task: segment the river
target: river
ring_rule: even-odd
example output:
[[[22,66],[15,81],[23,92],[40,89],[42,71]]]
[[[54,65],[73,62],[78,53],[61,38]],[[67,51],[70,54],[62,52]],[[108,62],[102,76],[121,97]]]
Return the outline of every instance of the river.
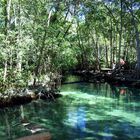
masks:
[[[136,140],[140,139],[140,90],[136,89],[131,89],[126,87],[112,86],[106,83],[95,83],[97,84],[89,83],[83,83],[66,84],[61,86],[61,91],[62,97],[53,102],[43,101],[42,100],[34,101],[28,104],[20,106],[10,108],[0,109],[0,140],[15,140],[15,139],[36,133],[48,132],[52,135],[52,140]]]

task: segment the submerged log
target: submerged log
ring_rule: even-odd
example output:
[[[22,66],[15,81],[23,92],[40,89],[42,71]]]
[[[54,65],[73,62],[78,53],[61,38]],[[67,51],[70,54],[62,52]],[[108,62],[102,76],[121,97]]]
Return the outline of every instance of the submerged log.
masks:
[[[48,133],[42,133],[29,136],[27,136],[17,139],[18,140],[51,140],[51,136],[50,133],[46,132]]]

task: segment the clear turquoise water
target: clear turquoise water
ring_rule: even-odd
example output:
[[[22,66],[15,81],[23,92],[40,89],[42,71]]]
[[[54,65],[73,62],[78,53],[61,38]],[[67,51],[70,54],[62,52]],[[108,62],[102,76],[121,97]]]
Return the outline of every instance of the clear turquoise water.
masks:
[[[35,127],[41,128],[35,133],[48,132],[52,135],[52,140],[136,140],[140,139],[140,90],[134,89],[129,89],[125,87],[119,87],[111,86],[107,84],[98,84],[80,83],[75,84],[66,84],[61,87],[61,94],[64,96],[53,102],[39,101],[35,101],[29,104],[17,107],[0,110],[0,140],[14,140],[17,138],[32,134],[31,130]],[[29,123],[27,126],[23,126],[22,120],[24,119]]]

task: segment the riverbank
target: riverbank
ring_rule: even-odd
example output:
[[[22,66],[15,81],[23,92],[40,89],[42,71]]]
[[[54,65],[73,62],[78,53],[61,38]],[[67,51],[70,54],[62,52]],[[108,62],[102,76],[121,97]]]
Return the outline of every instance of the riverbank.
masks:
[[[72,71],[72,74],[76,75],[81,76],[83,81],[87,82],[96,83],[101,82],[105,82],[105,74],[107,73],[102,71],[98,72],[100,71],[96,71],[90,70],[91,71],[85,70],[75,70],[77,71]]]
[[[128,87],[136,88],[140,88],[140,80],[138,79],[133,78],[131,75],[127,76],[122,75],[124,76],[121,76],[117,75],[119,76],[114,76],[110,74],[106,74],[105,76],[105,80],[110,84],[119,85],[124,85]]]
[[[18,89],[14,88],[7,89],[4,93],[0,93],[0,108],[7,107],[11,107],[17,105],[25,104],[31,102],[33,100],[41,99],[44,100],[51,101],[55,101],[56,97],[57,98],[62,96],[60,95],[58,90],[56,90],[48,89],[42,86],[31,86],[27,88]]]
[[[105,69],[104,71],[104,69],[99,72],[100,71],[93,71],[81,70],[73,71],[72,73],[75,75],[81,76],[84,80],[85,82],[96,83],[102,83],[106,82],[110,84],[118,85],[122,85],[134,88],[140,88],[140,79],[136,79],[134,76],[134,73],[136,72],[128,70],[122,71],[118,73],[113,74],[111,69]]]
[[[140,80],[138,80],[132,77],[132,73],[129,71],[121,71],[121,73],[119,73],[113,74],[111,69],[104,69],[99,72],[100,71],[92,71],[94,70],[89,71],[85,70],[81,70],[73,71],[69,73],[68,74],[76,75],[80,77],[77,81],[76,79],[73,81],[65,81],[65,77],[68,77],[64,75],[62,79],[61,78],[62,84],[69,84],[85,82],[90,83],[104,83],[106,82],[112,85],[123,86],[121,85],[126,86],[134,88],[140,88]],[[62,96],[58,93],[60,92],[54,88],[50,89],[46,88],[46,86],[39,85],[37,86],[30,86],[26,88],[19,88],[21,89],[13,88],[7,89],[4,93],[0,93],[0,108],[7,107],[28,103],[32,101],[33,100],[42,99],[44,100],[55,101],[56,97],[57,98]]]

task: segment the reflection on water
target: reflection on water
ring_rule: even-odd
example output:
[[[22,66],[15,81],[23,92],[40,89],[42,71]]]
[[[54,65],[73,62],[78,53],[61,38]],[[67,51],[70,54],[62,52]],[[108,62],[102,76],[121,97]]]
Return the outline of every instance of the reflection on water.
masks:
[[[76,132],[79,136],[80,138],[84,138],[84,133],[86,126],[85,110],[84,107],[78,107],[80,108],[77,108],[77,110],[72,109],[74,110],[69,110],[68,112],[68,116],[67,120],[66,120],[68,124],[69,124],[73,127],[74,133]]]
[[[107,84],[98,84],[80,83],[75,84],[69,84],[61,86],[61,94],[63,94],[63,97],[54,102],[36,101],[29,104],[18,107],[12,108],[7,108],[0,111],[0,139],[5,140],[14,140],[17,138],[37,133],[48,132],[52,135],[52,140],[132,140],[136,140],[140,139],[140,94],[140,90],[136,89],[130,89],[125,87],[121,87],[111,86]]]

